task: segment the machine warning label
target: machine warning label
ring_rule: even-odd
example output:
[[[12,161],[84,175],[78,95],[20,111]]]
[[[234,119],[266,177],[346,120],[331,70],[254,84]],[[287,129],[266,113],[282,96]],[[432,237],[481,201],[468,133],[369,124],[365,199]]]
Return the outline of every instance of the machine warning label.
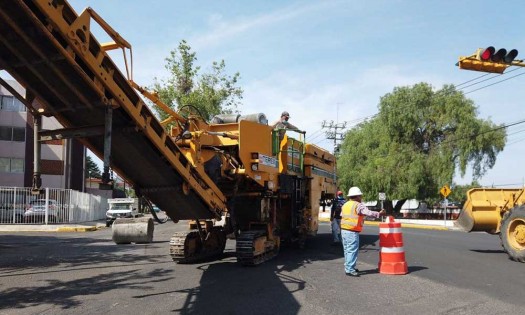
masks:
[[[259,153],[259,164],[277,168],[278,166],[278,162],[277,158],[269,156],[264,155]]]

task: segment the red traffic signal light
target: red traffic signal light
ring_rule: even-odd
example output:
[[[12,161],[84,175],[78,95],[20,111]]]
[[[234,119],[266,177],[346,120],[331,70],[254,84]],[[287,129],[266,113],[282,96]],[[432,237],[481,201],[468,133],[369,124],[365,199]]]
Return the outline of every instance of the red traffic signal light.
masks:
[[[507,50],[504,48],[499,49],[497,52],[493,46],[489,46],[478,54],[478,59],[482,61],[490,61],[498,63],[502,62],[507,64],[511,64],[517,56],[518,52],[516,49],[513,49],[507,53]]]
[[[491,60],[492,56],[494,55],[495,49],[495,48],[491,46],[483,50],[479,55],[479,59],[483,61],[487,61]]]

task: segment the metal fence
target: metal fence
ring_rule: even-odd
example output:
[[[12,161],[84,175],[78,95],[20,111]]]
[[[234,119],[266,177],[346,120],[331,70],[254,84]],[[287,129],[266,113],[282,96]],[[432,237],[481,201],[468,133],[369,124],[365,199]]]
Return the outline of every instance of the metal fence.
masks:
[[[77,223],[104,219],[108,204],[106,198],[85,193],[69,189],[63,189],[47,188],[43,189],[41,194],[36,195],[31,193],[31,188],[25,187],[4,187],[0,186],[0,224],[42,224],[65,223]]]

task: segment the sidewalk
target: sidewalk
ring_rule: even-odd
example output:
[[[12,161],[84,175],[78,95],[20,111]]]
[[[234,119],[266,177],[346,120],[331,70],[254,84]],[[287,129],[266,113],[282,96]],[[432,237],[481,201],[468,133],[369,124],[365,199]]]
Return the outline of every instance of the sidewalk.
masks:
[[[84,232],[95,231],[101,228],[105,228],[105,220],[99,220],[101,221],[86,222],[79,224],[35,224],[0,224],[0,232],[62,232]]]
[[[461,230],[454,225],[455,221],[453,220],[429,220],[407,219],[395,219],[396,222],[402,223],[402,227],[411,228],[425,229],[440,230]],[[319,211],[319,222],[330,222],[330,210],[327,208],[325,212]],[[382,222],[378,221],[365,221],[365,225],[373,226],[377,226]]]

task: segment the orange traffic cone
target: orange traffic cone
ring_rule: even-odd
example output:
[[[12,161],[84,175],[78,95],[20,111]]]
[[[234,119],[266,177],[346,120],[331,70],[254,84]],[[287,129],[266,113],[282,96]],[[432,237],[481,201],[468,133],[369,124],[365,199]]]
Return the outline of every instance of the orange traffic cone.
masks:
[[[405,254],[403,246],[403,242],[401,228],[401,223],[395,222],[393,217],[389,216],[385,222],[379,224],[380,232],[380,254],[378,267],[381,274],[400,275],[407,274],[408,272],[407,264],[405,260]]]

